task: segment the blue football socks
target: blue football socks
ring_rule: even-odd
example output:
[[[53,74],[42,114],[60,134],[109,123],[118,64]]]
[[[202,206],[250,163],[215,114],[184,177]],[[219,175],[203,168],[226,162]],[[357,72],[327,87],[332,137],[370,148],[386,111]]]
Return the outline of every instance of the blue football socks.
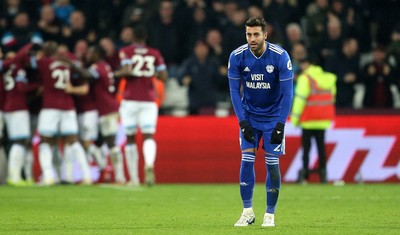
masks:
[[[253,192],[255,181],[255,174],[254,167],[255,155],[254,153],[244,152],[246,153],[242,153],[242,159],[240,171],[240,192],[243,203],[243,208],[248,208],[252,207],[252,202]]]
[[[267,154],[265,158],[267,171],[268,171],[267,176],[266,183],[267,203],[267,207],[266,212],[272,214],[274,214],[279,194],[281,179],[279,165],[279,157],[275,155],[271,155]]]

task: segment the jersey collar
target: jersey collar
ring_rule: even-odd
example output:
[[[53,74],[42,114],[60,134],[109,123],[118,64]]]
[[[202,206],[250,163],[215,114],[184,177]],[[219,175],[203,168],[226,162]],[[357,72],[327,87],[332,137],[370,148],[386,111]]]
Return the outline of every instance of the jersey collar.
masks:
[[[252,55],[257,59],[259,59],[264,55],[268,48],[269,46],[269,44],[266,40],[266,48],[264,52],[258,57],[254,54],[250,48],[250,47],[249,45],[249,50]]]

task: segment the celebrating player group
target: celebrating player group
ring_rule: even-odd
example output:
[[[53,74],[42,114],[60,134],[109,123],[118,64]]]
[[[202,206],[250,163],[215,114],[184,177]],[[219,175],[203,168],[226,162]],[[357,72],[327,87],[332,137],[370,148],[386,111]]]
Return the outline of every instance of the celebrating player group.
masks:
[[[40,183],[46,185],[53,185],[59,182],[92,184],[94,180],[89,161],[93,158],[100,170],[101,178],[107,176],[107,158],[109,154],[115,177],[115,183],[133,185],[141,184],[138,173],[138,151],[135,139],[138,128],[144,136],[143,151],[145,166],[145,183],[151,185],[155,183],[154,166],[156,155],[156,143],[153,136],[156,130],[156,123],[158,115],[158,108],[155,102],[155,90],[152,79],[156,77],[164,81],[168,76],[165,63],[158,50],[146,46],[145,41],[147,35],[145,28],[137,27],[134,34],[136,39],[132,45],[122,48],[120,52],[121,68],[115,71],[104,61],[105,51],[100,45],[93,45],[85,50],[68,51],[64,45],[59,45],[53,41],[47,41],[42,44],[28,44],[16,52],[0,53],[1,88],[0,93],[0,134],[6,128],[8,140],[12,144],[8,156],[8,183],[12,185],[24,185],[33,183],[32,170],[32,136],[36,131],[40,137],[39,150],[39,160],[42,173]],[[115,143],[120,117],[127,139],[125,153],[128,172],[124,172],[122,148]],[[117,80],[126,79],[121,103],[116,99]],[[78,163],[82,176],[73,174],[74,162]],[[0,154],[4,154],[4,148],[0,148]]]

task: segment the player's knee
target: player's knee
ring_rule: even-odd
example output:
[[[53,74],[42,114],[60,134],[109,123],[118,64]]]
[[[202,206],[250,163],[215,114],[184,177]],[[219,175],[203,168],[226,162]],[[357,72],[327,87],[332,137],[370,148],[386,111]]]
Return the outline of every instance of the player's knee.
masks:
[[[255,148],[249,148],[247,149],[243,149],[242,151],[242,155],[247,153],[251,153],[255,154],[256,150]]]
[[[92,141],[88,140],[90,141],[86,140],[84,141],[82,141],[82,146],[83,146],[86,151],[92,143]]]
[[[43,143],[52,144],[52,138],[47,137],[43,136],[40,136],[40,142]]]
[[[20,139],[22,140],[17,140],[13,142],[13,143],[26,147],[28,146],[29,142],[27,139]]]
[[[144,133],[143,136],[144,139],[153,139],[153,136],[155,135],[148,133]]]
[[[243,166],[247,166],[252,167],[254,165],[255,159],[255,153],[251,152],[242,152],[242,164]]]
[[[127,143],[130,144],[135,144],[135,141],[136,135],[128,135],[127,138]]]
[[[104,140],[108,147],[109,146],[111,148],[115,146],[115,137],[113,136],[106,136],[108,137],[104,137]]]
[[[69,136],[65,136],[64,139],[65,143],[68,144],[72,144],[78,141],[78,136],[76,135],[67,135]]]

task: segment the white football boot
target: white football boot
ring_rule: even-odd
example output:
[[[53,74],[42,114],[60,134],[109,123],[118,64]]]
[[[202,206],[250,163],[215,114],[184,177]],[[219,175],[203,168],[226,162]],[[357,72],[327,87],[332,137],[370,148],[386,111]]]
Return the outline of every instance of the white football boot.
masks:
[[[260,226],[265,227],[271,227],[275,226],[274,219],[274,215],[275,214],[265,213],[262,225]]]
[[[234,226],[237,227],[241,227],[250,225],[254,223],[255,221],[255,215],[253,211],[254,210],[248,210],[244,209],[243,213],[241,215],[240,219],[236,222]]]

